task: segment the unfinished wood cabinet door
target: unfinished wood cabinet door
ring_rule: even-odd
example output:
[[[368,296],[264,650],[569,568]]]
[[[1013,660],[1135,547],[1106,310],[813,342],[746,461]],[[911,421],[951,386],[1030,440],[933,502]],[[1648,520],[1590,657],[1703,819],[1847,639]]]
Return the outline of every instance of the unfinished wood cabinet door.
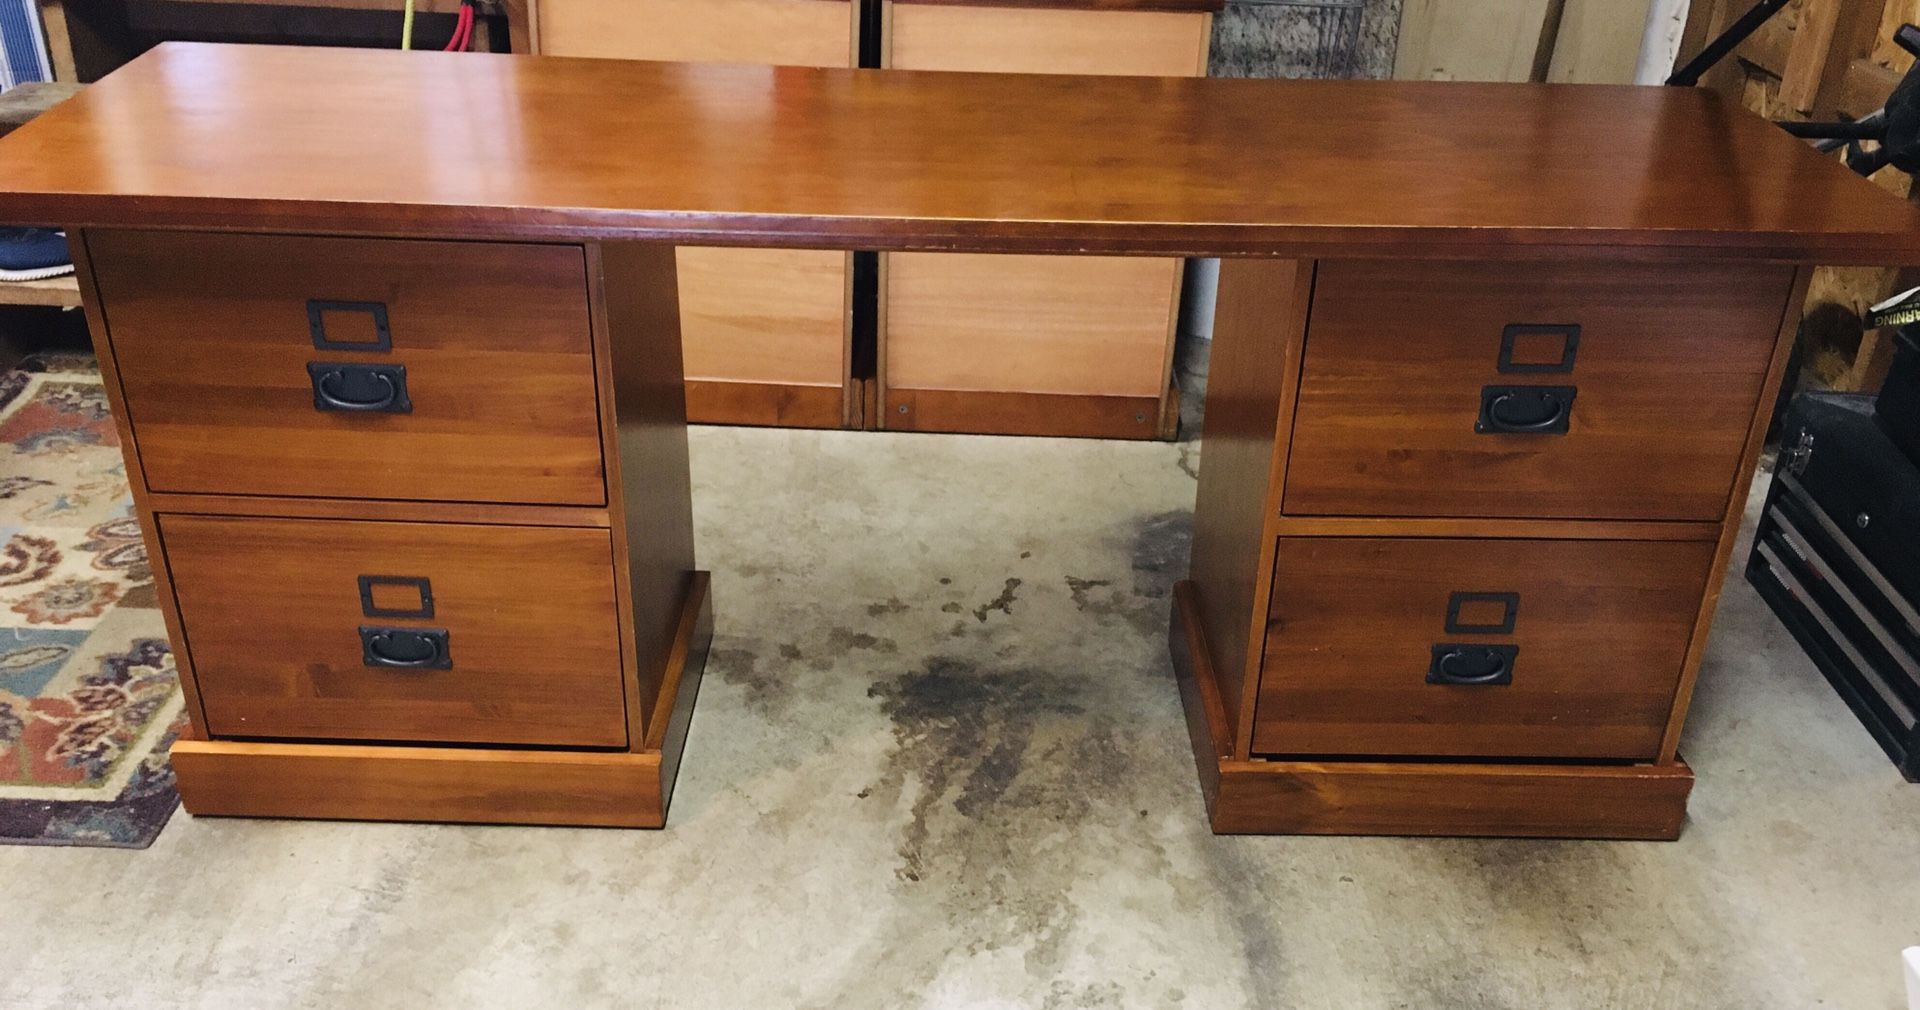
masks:
[[[1177,414],[1170,391],[1173,335],[1183,266],[1179,259],[932,254],[886,254],[882,275],[881,385],[877,427],[900,430],[1138,438],[1171,437]],[[1204,75],[1211,17],[1207,12],[971,6],[889,2],[884,43],[888,66],[899,69],[1023,73],[1189,76]]]
[[[682,248],[677,259],[689,421],[697,422],[834,428],[856,422],[859,397],[851,392],[848,370],[850,256],[843,251]],[[540,0],[534,14],[538,52],[548,55],[689,62],[724,62],[823,67],[853,67],[856,63],[857,2],[837,0]]]

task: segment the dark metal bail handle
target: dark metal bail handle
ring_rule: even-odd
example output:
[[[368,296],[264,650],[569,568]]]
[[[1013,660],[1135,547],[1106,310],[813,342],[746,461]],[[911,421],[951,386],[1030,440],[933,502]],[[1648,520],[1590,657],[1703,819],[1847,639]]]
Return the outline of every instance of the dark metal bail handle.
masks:
[[[361,626],[359,632],[363,647],[363,664],[369,667],[403,669],[451,669],[448,630]]]
[[[1463,686],[1497,686],[1511,684],[1518,646],[1440,643],[1434,645],[1427,680],[1429,684]]]
[[[312,386],[315,410],[368,413],[410,413],[412,408],[406,386],[406,370],[404,365],[374,365],[347,363],[310,362],[307,366]],[[347,387],[356,383],[373,387],[377,391],[371,396],[357,397],[350,395]]]
[[[1577,392],[1577,387],[1545,386],[1488,386],[1483,388],[1481,415],[1475,429],[1481,433],[1529,434],[1566,434],[1569,429],[1571,413]]]
[[[372,372],[369,377],[384,386],[384,394],[372,400],[355,400],[340,396],[329,385],[336,386],[343,378],[344,373],[338,369],[322,373],[316,387],[321,398],[333,409],[355,411],[378,411],[388,409],[397,400],[398,388],[389,376]]]

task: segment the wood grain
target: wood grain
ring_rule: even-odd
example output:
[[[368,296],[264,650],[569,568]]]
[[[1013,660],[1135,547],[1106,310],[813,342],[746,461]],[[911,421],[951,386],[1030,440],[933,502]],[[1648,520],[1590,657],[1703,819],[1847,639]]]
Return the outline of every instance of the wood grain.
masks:
[[[689,379],[686,383],[687,420],[692,423],[761,426],[832,428],[848,423],[849,397],[841,387],[776,383]]]
[[[1545,78],[1552,83],[1634,85],[1635,77],[1651,4],[1650,0],[1564,0]]]
[[[689,578],[686,598],[682,601],[667,655],[659,694],[644,743],[644,749],[661,753],[661,811],[663,818],[671,799],[713,635],[713,613],[709,572],[697,571]]]
[[[899,431],[1135,439],[1162,437],[1164,401],[1155,398],[983,390],[888,388],[876,419],[876,428]]]
[[[664,681],[673,697],[662,697],[661,715],[644,744],[636,739],[634,753],[209,741],[197,735],[176,741],[170,754],[185,808],[196,816],[214,815],[659,828],[664,824],[691,711],[712,631],[707,572],[694,572],[679,608],[674,641]]]
[[[690,420],[707,423],[839,427],[849,418],[848,379],[850,254],[839,251],[688,248],[679,250],[679,289]],[[849,67],[857,65],[856,27],[860,5],[842,0],[646,0],[612,5],[596,0],[541,0],[534,14],[541,26],[541,52],[549,55],[651,60],[718,61],[774,65]]]
[[[1202,615],[1194,582],[1183,580],[1175,583],[1170,617],[1169,646],[1202,792],[1209,811],[1213,807],[1218,791],[1221,763],[1234,759],[1233,727],[1223,704],[1223,698],[1202,623]]]
[[[108,231],[89,233],[90,255],[147,483],[153,490],[186,493],[588,505],[605,502],[582,252],[578,247]],[[343,413],[316,410],[308,362],[404,365],[412,413]],[[389,352],[317,349],[309,331],[309,299],[385,303],[393,346]],[[373,340],[372,315],[333,312],[326,317],[331,340]]]
[[[1251,692],[1257,674],[1275,544],[1267,522],[1278,510],[1280,480],[1287,468],[1276,452],[1284,453],[1312,287],[1313,263],[1289,260],[1229,260],[1222,263],[1210,363],[1191,552],[1191,590],[1211,656],[1229,736],[1237,756],[1244,757],[1250,732]]]
[[[603,399],[602,423],[616,449],[609,460],[615,577],[619,596],[622,661],[631,690],[628,711],[632,739],[643,740],[660,704],[676,633],[695,578],[693,523],[674,248],[657,243],[607,242],[589,248],[595,339],[601,384],[611,395]]]
[[[72,275],[33,281],[0,281],[0,305],[25,306],[75,307],[82,303],[76,279]]]
[[[184,640],[177,601],[165,563],[165,556],[153,516],[151,494],[146,485],[138,447],[128,418],[125,394],[107,330],[91,259],[88,253],[90,234],[78,230],[69,232],[69,242],[82,295],[90,339],[101,369],[102,382],[120,443],[134,515],[139,519],[143,547],[154,571],[156,599],[173,653],[192,734],[207,737],[205,710],[197,688],[191,656],[181,647]]]
[[[184,808],[194,815],[358,820],[656,828],[664,824],[660,774],[662,757],[658,752],[630,753],[209,741],[181,739],[169,753]]]
[[[805,248],[1199,255],[1344,253],[1534,259],[1542,247],[1688,261],[1713,248],[1793,261],[1920,262],[1920,212],[1710,93],[1680,89],[959,74],[577,60],[489,55],[171,43],[160,46],[0,141],[0,218],[25,224],[156,226],[447,237],[600,236]],[[1369,123],[1367,157],[1355,158],[1352,137],[1326,123]]]
[[[1259,754],[1649,760],[1657,755],[1713,551],[1711,542],[1645,543],[1593,541],[1287,538],[1278,546],[1253,744]],[[1517,646],[1511,684],[1500,686],[1434,685],[1426,681],[1434,646],[1441,643]],[[1446,630],[1450,599],[1453,593],[1517,593],[1512,633]],[[1509,608],[1489,604],[1465,623],[1497,625]]]
[[[1226,0],[891,0],[898,4],[931,4],[943,6],[1014,8],[1031,11],[1137,11],[1218,12],[1224,8]]]
[[[682,248],[677,256],[686,377],[695,380],[826,387],[838,392],[845,384],[849,316],[848,293],[849,254],[835,251]],[[827,3],[831,0],[787,0],[796,3]]]
[[[1163,399],[1170,388],[1172,348],[1184,264],[1178,260],[894,253],[882,257],[881,396],[894,403],[890,390],[965,390]],[[885,65],[902,69],[1016,73],[1189,76],[1205,74],[1210,14],[1075,9],[1075,5],[1000,7],[888,4],[882,43]],[[1160,425],[1127,426],[1128,408],[1101,424],[975,425],[960,429],[999,433],[1149,438],[1160,433]],[[883,412],[877,420],[886,425],[913,419]],[[1065,409],[1063,419],[1086,411]],[[984,402],[976,413],[993,414]]]
[[[562,56],[833,67],[853,67],[854,23],[860,5],[846,0],[623,0],[618,4],[597,0],[538,0],[534,15],[538,23],[539,53]]]
[[[178,599],[185,642],[212,737],[336,739],[625,748],[628,744],[609,539],[603,530],[162,515],[158,523],[166,564]],[[385,670],[364,664],[359,626],[443,629],[448,633],[450,669]],[[361,575],[429,578],[434,612],[430,617],[405,618],[365,614],[357,580]]]
[[[895,254],[886,256],[883,293],[886,304],[884,389],[1009,391],[1159,399],[1169,385],[1172,306],[1177,302],[1182,266],[1179,260],[1090,257]]]
[[[1444,0],[1404,0],[1396,52],[1395,77],[1406,80],[1521,82],[1532,80],[1543,53],[1552,51],[1552,39],[1545,37],[1550,9],[1557,0],[1480,0],[1470,5]]]
[[[1204,11],[1168,11],[1085,8],[1075,5],[962,5],[923,3],[890,3],[884,47],[888,68],[927,70],[1178,77],[1204,75],[1211,17]]]
[[[1262,762],[1224,762],[1212,823],[1216,833],[1248,833],[1561,838],[1669,841],[1680,837],[1694,775],[1683,762],[1664,766]]]
[[[1329,536],[1334,537],[1466,538],[1680,541],[1715,541],[1723,528],[1717,522],[1643,522],[1591,520],[1549,520],[1527,519],[1505,520],[1430,518],[1303,517],[1278,516],[1268,527],[1272,534],[1289,537]]]
[[[1761,395],[1792,268],[1760,264],[1701,264],[1685,267],[1566,262],[1519,265],[1347,261],[1321,264],[1302,378],[1285,503],[1289,515],[1579,518],[1717,521],[1722,517],[1751,418]],[[1577,386],[1567,435],[1481,434],[1474,429],[1487,385]],[[1578,324],[1583,328],[1573,370],[1564,374],[1509,374],[1498,370],[1503,331],[1510,324]]]
[[[148,505],[154,512],[277,518],[358,519],[403,522],[443,522],[486,525],[580,527],[606,529],[611,524],[606,509],[598,508],[383,501],[379,500],[185,494],[159,492],[148,494]]]
[[[1660,750],[1661,763],[1677,761],[1682,734],[1706,651],[1714,618],[1738,538],[1751,486],[1757,471],[1783,375],[1791,362],[1795,340],[1814,269],[1806,266],[1797,271],[1793,285],[1781,311],[1771,359],[1763,387],[1768,390],[1751,419],[1736,471],[1737,477],[1723,510],[1720,536],[1716,542],[1709,576],[1696,610],[1694,626]]]
[[[1171,651],[1209,817],[1215,833],[1460,835],[1671,840],[1681,832],[1693,775],[1686,765],[1520,764],[1245,761],[1227,757],[1225,715],[1209,685],[1212,666],[1206,637],[1198,632],[1198,609],[1191,583],[1181,582],[1174,587]]]

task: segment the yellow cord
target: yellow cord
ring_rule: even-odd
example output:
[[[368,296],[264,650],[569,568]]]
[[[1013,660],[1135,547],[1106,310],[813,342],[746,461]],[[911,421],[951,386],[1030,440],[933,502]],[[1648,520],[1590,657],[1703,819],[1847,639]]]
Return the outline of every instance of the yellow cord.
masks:
[[[415,0],[405,0],[403,22],[400,47],[403,50],[411,50],[412,34],[415,10]]]

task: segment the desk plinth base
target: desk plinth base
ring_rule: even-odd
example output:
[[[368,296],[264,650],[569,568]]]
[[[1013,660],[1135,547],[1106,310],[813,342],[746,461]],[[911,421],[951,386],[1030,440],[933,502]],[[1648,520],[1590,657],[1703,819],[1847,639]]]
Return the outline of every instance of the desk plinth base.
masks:
[[[1526,837],[1644,840],[1673,840],[1681,833],[1694,776],[1687,765],[1621,765],[1343,761],[1233,760],[1233,727],[1228,725],[1201,625],[1194,585],[1183,581],[1175,586],[1170,645],[1211,824],[1215,833]]]
[[[633,752],[491,749],[458,747],[256,742],[180,739],[170,751],[183,807],[194,815],[649,828],[662,828],[712,634],[708,573],[698,571],[690,582],[647,740]]]

